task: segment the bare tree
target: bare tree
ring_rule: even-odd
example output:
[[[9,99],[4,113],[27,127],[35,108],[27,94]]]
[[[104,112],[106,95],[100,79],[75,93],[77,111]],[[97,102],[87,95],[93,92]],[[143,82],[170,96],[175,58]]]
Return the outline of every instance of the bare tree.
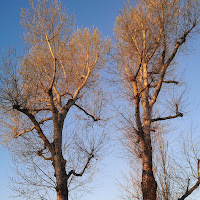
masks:
[[[174,200],[185,199],[195,192],[199,187],[200,182],[199,177],[199,150],[198,145],[199,141],[199,137],[194,137],[194,133],[190,133],[186,137],[184,133],[176,139],[172,139],[171,135],[174,135],[174,132],[170,134],[166,134],[163,129],[163,127],[159,127],[159,131],[157,131],[157,134],[153,136],[152,140],[153,154],[153,164],[154,168],[153,170],[154,174],[157,184],[157,199],[164,200]],[[141,179],[141,175],[142,163],[133,150],[131,152],[131,141],[127,142],[128,151],[126,151],[129,157],[131,169],[129,173],[124,175],[124,181],[120,181],[120,186],[123,190],[122,191],[122,197],[127,200],[133,199],[137,199],[141,200],[143,199],[141,187],[140,183]],[[191,199],[195,198],[191,195]]]
[[[100,133],[100,128],[104,122],[101,115],[104,108],[103,97],[99,85],[99,71],[106,61],[106,55],[109,50],[109,43],[106,39],[103,43],[97,29],[90,30],[81,28],[74,31],[74,24],[72,16],[68,16],[66,11],[63,10],[59,1],[44,0],[35,2],[30,0],[30,9],[22,9],[21,16],[21,24],[25,31],[25,41],[29,49],[27,54],[21,58],[20,63],[15,51],[9,51],[3,55],[1,70],[0,96],[1,112],[1,119],[2,135],[5,133],[6,138],[17,138],[13,142],[16,155],[20,157],[18,161],[25,161],[29,163],[26,167],[30,170],[25,172],[18,170],[26,183],[26,188],[21,192],[24,194],[35,191],[41,196],[38,187],[54,188],[57,193],[57,200],[68,200],[69,185],[76,179],[84,175],[92,166],[91,162],[98,157],[98,153],[102,146],[105,139]],[[31,181],[30,177],[35,177]]]
[[[162,105],[164,99],[162,94],[166,91],[165,88],[171,89],[180,83],[175,78],[176,64],[175,60],[180,51],[186,42],[196,33],[199,20],[199,5],[198,1],[164,0],[155,1],[145,0],[136,1],[134,8],[130,3],[126,4],[123,11],[122,10],[116,20],[115,26],[116,46],[116,52],[115,57],[119,71],[130,101],[134,107],[134,117],[132,129],[130,129],[129,135],[135,140],[134,145],[137,151],[140,152],[142,163],[142,179],[141,184],[143,200],[156,200],[157,184],[153,172],[152,149],[152,134],[156,134],[154,127],[155,123],[160,121],[169,120],[174,118],[183,117],[183,115],[180,111],[179,100],[174,103],[173,113],[170,109],[158,109],[158,105]]]

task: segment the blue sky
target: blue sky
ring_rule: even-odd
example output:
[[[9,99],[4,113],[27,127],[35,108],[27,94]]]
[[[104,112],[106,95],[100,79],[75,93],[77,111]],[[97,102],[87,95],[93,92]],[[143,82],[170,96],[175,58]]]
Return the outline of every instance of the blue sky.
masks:
[[[112,35],[112,30],[116,15],[118,14],[119,9],[123,7],[123,0],[103,0],[99,1],[95,0],[62,0],[63,5],[68,9],[70,13],[74,14],[76,21],[77,26],[88,27],[92,28],[93,26],[98,28],[103,35]],[[13,45],[14,41],[19,39],[19,37],[22,33],[19,22],[19,16],[21,8],[28,6],[28,0],[0,0],[0,11],[1,35],[0,48]]]
[[[69,12],[74,14],[76,19],[76,25],[79,26],[92,28],[93,26],[98,28],[102,34],[102,36],[112,36],[112,31],[115,19],[120,8],[121,10],[123,6],[123,0],[62,0],[64,6],[69,9]],[[194,42],[190,44],[190,49],[192,49],[192,53],[180,57],[180,67],[186,68],[185,74],[185,78],[188,88],[188,101],[190,105],[191,112],[184,117],[180,123],[181,128],[190,127],[191,123],[199,124],[200,119],[199,115],[200,111],[200,67],[199,63],[200,57],[200,39],[197,38]],[[28,6],[28,0],[0,0],[0,49],[4,48],[13,47],[17,42],[17,46],[22,46],[22,42],[19,37],[22,36],[22,30],[19,23],[20,8]],[[105,159],[102,172],[96,176],[96,180],[95,183],[99,186],[94,190],[93,194],[84,196],[81,200],[116,200],[117,198],[119,188],[116,183],[116,179],[120,179],[122,170],[127,169],[127,164],[114,153]],[[11,162],[8,152],[1,147],[0,148],[0,158],[1,162],[0,169],[0,200],[7,200],[10,193],[13,193],[8,188],[8,176],[12,173],[10,168]]]
[[[68,9],[70,13],[74,14],[76,21],[76,25],[79,26],[92,28],[93,26],[98,28],[102,35],[103,36],[112,36],[112,31],[115,19],[118,13],[119,9],[123,7],[123,0],[62,0],[63,5]],[[1,29],[0,34],[0,50],[12,47],[16,44],[20,49],[23,45],[23,41],[19,39],[21,38],[23,31],[20,26],[19,21],[20,20],[19,16],[21,8],[28,6],[28,0],[0,0],[0,25]],[[118,194],[117,190],[119,189],[116,183],[116,179],[120,179],[121,175],[121,171],[127,167],[127,164],[125,163],[114,153],[106,158],[102,164],[101,171],[95,178],[96,181],[94,182],[97,186],[92,194],[85,195],[80,199],[85,200],[112,200],[116,199]],[[12,163],[8,152],[0,146],[0,157],[1,161],[0,170],[0,200],[6,200],[8,199],[13,200],[13,198],[8,198],[12,191],[8,189],[9,181],[8,177],[12,174],[11,167]]]

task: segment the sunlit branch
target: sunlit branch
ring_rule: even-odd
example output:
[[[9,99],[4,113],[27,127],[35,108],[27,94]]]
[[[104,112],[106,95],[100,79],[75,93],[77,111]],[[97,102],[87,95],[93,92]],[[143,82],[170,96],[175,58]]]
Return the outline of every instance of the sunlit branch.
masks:
[[[73,95],[67,92],[63,92],[65,93],[59,94],[60,97],[66,96],[64,95],[69,95],[71,98],[72,96]],[[38,101],[43,102],[49,102],[49,99],[38,99]],[[53,100],[54,102],[59,100],[58,99],[56,96],[54,99],[53,97]],[[44,108],[48,106],[50,106],[50,104],[46,104],[44,107]],[[33,110],[29,109],[30,111],[34,111],[34,108]],[[55,87],[53,87],[54,91],[55,89]],[[57,91],[55,91],[55,92],[56,92]],[[37,109],[36,110],[37,112]],[[39,110],[39,109],[38,108],[38,110]]]
[[[134,97],[134,99],[138,98],[141,93],[147,88],[150,86],[148,85],[146,86],[139,91]]]
[[[47,138],[44,134],[41,128],[39,123],[37,121],[34,115],[33,115],[26,109],[22,109],[18,106],[20,105],[13,105],[13,109],[15,109],[23,113],[31,120],[34,125],[36,130],[38,133],[40,137],[43,141],[45,145],[46,146],[47,146],[50,152],[54,151],[52,150],[52,146],[48,139]]]
[[[135,102],[134,100],[135,108],[135,115],[137,127],[139,131],[138,132],[140,137],[143,138],[143,131],[140,115],[140,103],[139,96],[138,94],[137,96],[138,92],[137,82],[135,78],[132,83],[135,96]]]
[[[57,97],[53,99],[54,103],[56,104],[54,105],[57,105],[60,110],[62,109],[61,98],[61,96],[58,92],[55,86],[52,86],[54,91],[55,91],[55,93]],[[57,102],[58,103],[55,102],[56,100]]]
[[[85,85],[91,72],[90,68],[88,66],[87,71],[88,69],[87,75],[83,77],[84,79],[83,83],[78,87],[73,96],[73,98],[75,101],[78,97],[78,93],[79,94],[81,90]]]
[[[37,109],[27,109],[31,112],[33,112],[37,113],[41,111],[50,111],[50,108],[47,108],[48,105],[45,105],[44,107]]]
[[[182,200],[186,199],[189,195],[199,187],[200,183],[200,178],[198,178],[198,179],[194,186],[188,190],[186,190],[185,194],[183,196],[178,199],[178,200]]]
[[[148,57],[147,55],[147,62],[153,57],[156,51],[160,44],[160,36],[159,38],[155,46],[155,47],[152,52]]]
[[[177,42],[171,55],[167,61],[162,67],[162,69],[156,90],[149,104],[151,108],[153,106],[157,99],[157,97],[160,91],[162,86],[163,80],[165,76],[166,71],[171,62],[174,58],[175,57],[177,52],[180,47],[186,40],[186,38],[191,31],[195,28],[196,24],[197,23],[193,23],[193,26],[186,32],[185,32],[180,41]]]
[[[42,154],[40,155],[36,154],[41,157],[45,160],[52,160],[52,157],[48,158],[47,158]]]
[[[49,88],[47,89],[51,89],[53,86],[55,80],[56,72],[56,63],[57,59],[54,54],[50,44],[50,41],[47,35],[47,33],[45,33],[46,37],[46,41],[48,45],[50,52],[54,61],[54,68],[52,81]]]
[[[37,127],[33,126],[32,128],[25,130],[14,136],[14,138],[16,138],[20,136],[25,133],[29,132],[35,129]],[[38,123],[38,124],[42,124],[47,121],[52,120],[52,117],[50,117],[45,119],[44,119],[39,122]]]
[[[137,50],[139,56],[141,56],[140,50],[139,50],[138,46],[137,41],[133,35],[132,37],[130,36],[133,43]]]
[[[62,67],[62,70],[65,78],[66,88],[67,86],[67,90],[69,93],[68,84],[67,77],[64,66],[61,59],[59,59],[60,63]]]
[[[52,160],[52,157],[47,158],[43,155],[43,151],[47,148],[45,146],[43,149],[39,150],[36,154],[41,157],[45,160]]]
[[[126,26],[124,26],[127,31],[129,36],[131,39],[133,46],[136,47],[137,51],[136,52],[138,56],[141,56],[140,50],[138,46],[137,41],[134,36],[131,35],[129,30],[127,20],[126,22],[123,18],[124,25]]]
[[[87,71],[88,69],[87,75],[83,77],[84,79],[83,83],[78,87],[73,96],[73,98],[75,101],[78,97],[78,95],[83,87],[84,87],[88,79],[91,72],[91,69],[95,66],[99,56],[97,53],[95,61],[90,65],[92,66],[88,66],[88,62],[86,65],[87,65]]]
[[[53,52],[49,41],[50,41],[46,33],[45,32],[46,37],[46,41],[48,45],[49,49],[53,59],[55,59],[54,53]]]
[[[136,81],[136,79],[138,75],[141,68],[142,62],[142,57],[137,71],[135,75],[131,77],[130,76],[130,81]],[[127,68],[125,66],[127,72],[127,76],[128,74],[129,76]]]
[[[55,80],[56,72],[56,63],[57,59],[55,57],[54,60],[54,69],[52,81],[49,88],[52,88],[54,84]]]
[[[186,32],[184,34],[181,38],[180,41],[178,41],[175,47],[173,52],[169,58],[165,65],[167,65],[168,66],[174,58],[179,48],[186,40],[186,38],[191,31],[196,27],[196,22],[194,22],[192,27]]]

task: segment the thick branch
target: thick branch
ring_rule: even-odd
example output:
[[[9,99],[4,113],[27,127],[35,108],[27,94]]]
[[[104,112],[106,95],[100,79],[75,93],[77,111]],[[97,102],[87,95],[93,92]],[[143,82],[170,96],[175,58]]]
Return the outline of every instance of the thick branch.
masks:
[[[167,66],[169,66],[169,65],[174,58],[179,48],[186,40],[186,38],[191,31],[195,28],[196,24],[196,22],[194,22],[192,27],[186,32],[184,34],[181,38],[180,41],[178,41],[174,49],[174,50],[166,63]]]
[[[68,93],[69,93],[69,89],[68,84],[66,72],[63,64],[61,59],[59,59],[60,65],[61,63],[63,73],[65,78],[66,88]]]
[[[50,85],[48,89],[52,89],[55,79],[56,73],[56,64],[57,58],[55,56],[51,47],[50,40],[48,38],[47,33],[45,33],[46,37],[46,41],[48,45],[51,55],[54,61],[54,66],[53,77]]]
[[[85,85],[91,72],[91,71],[88,67],[88,72],[86,76],[84,76],[84,80],[85,79],[82,84],[78,87],[73,96],[73,99],[77,100],[76,99],[78,98],[78,94],[79,94],[81,90]]]
[[[49,49],[53,59],[55,59],[55,56],[52,49],[49,41],[50,41],[48,38],[47,34],[45,32],[46,37],[46,41],[48,45]]]
[[[50,88],[48,92],[50,100],[50,104],[53,115],[53,119],[55,117],[54,114],[58,112],[56,106],[55,106],[53,97],[52,88]]]
[[[149,104],[151,108],[153,106],[157,99],[158,95],[160,92],[164,78],[166,71],[168,67],[176,55],[178,51],[178,50],[182,44],[186,41],[186,38],[191,31],[193,30],[196,25],[196,23],[193,23],[193,26],[186,32],[184,34],[181,38],[180,41],[177,42],[171,55],[168,59],[166,63],[163,64],[162,69],[158,83],[154,94]]]
[[[175,114],[177,115],[171,116],[171,115],[167,117],[159,118],[151,119],[151,122],[161,121],[175,118],[179,117],[183,117],[183,114],[179,112],[180,113]]]
[[[135,102],[134,100],[135,108],[135,115],[137,127],[139,131],[138,132],[140,137],[143,137],[143,130],[141,121],[140,116],[140,97],[137,95],[138,93],[137,81],[135,80],[133,80],[132,84],[133,86],[134,94],[136,94],[135,97]]]
[[[33,115],[26,109],[21,109],[18,105],[14,105],[13,108],[14,109],[15,109],[23,113],[31,120],[34,125],[36,130],[38,133],[40,137],[43,141],[45,145],[45,147],[46,145],[51,153],[52,153],[53,149],[52,151],[52,147],[51,144],[47,138],[44,134],[41,128],[39,123],[37,121],[34,115]]]
[[[84,80],[80,86],[78,87],[73,96],[73,98],[75,101],[78,97],[78,95],[84,86],[85,86],[91,72],[94,67],[95,66],[99,56],[97,53],[96,58],[92,64],[90,65],[92,66],[88,66],[88,62],[86,65],[88,71],[86,76],[82,77],[84,78]]]
[[[147,56],[147,62],[153,57],[160,43],[160,36],[158,40],[158,41],[155,46],[155,47],[149,56]]]
[[[137,55],[141,56],[141,53],[137,43],[137,41],[134,36],[134,33],[132,37],[131,35],[130,37],[132,41],[134,46],[136,47],[137,51]]]
[[[78,105],[76,104],[74,104],[75,106],[81,110],[87,115],[93,119],[95,121],[101,120],[99,118],[95,118],[93,115],[89,113],[84,109]]]
[[[54,60],[54,69],[52,81],[49,88],[50,90],[53,86],[55,81],[56,71],[56,63],[57,59],[55,57]]]
[[[198,178],[197,182],[195,184],[191,189],[187,190],[186,191],[184,195],[177,200],[183,200],[187,197],[194,191],[199,187],[200,183],[200,178]]]

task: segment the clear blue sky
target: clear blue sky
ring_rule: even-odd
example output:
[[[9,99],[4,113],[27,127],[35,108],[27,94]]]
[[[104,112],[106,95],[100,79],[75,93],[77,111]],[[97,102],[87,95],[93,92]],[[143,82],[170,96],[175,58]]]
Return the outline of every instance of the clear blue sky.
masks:
[[[114,22],[119,10],[123,8],[123,0],[62,0],[64,6],[68,8],[70,12],[75,15],[77,26],[88,27],[96,27],[99,29],[103,36],[112,36],[112,30]],[[180,57],[180,65],[186,69],[185,75],[187,84],[190,89],[188,95],[189,99],[188,101],[191,105],[193,110],[185,117],[183,119],[181,123],[182,125],[187,124],[188,128],[190,126],[190,122],[199,123],[200,119],[199,115],[200,111],[198,104],[200,104],[200,67],[199,63],[200,57],[200,40],[198,39],[190,45],[195,47],[191,54]],[[28,6],[28,0],[0,0],[0,49],[14,46],[16,41],[17,45],[18,46],[22,45],[19,39],[22,34],[19,22],[19,18],[20,8]],[[117,154],[111,155],[104,161],[103,172],[98,175],[95,182],[99,187],[95,189],[93,194],[84,196],[81,200],[116,200],[117,198],[119,188],[116,184],[116,179],[120,178],[121,171],[125,170],[127,164],[122,160],[117,157],[112,157]],[[13,192],[8,189],[8,175],[12,174],[10,167],[10,158],[8,153],[4,149],[0,147],[0,200],[7,200],[9,195]]]

